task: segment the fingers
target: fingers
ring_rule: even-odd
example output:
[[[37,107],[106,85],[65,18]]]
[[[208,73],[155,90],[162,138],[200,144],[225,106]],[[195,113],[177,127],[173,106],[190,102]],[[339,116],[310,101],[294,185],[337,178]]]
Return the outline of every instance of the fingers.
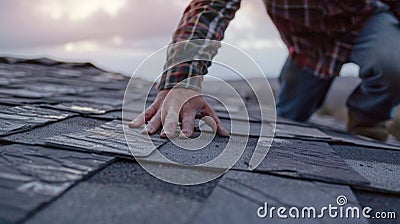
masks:
[[[139,115],[132,121],[129,123],[128,124],[129,127],[133,128],[137,128],[141,126],[141,125],[145,123],[145,111],[143,112]]]
[[[167,113],[164,120],[163,129],[161,134],[160,137],[164,138],[166,137],[171,138],[175,137],[175,135],[179,119],[178,113],[174,111],[170,111],[172,112],[167,112]]]
[[[229,136],[229,133],[225,129],[213,110],[204,100],[202,97],[194,95],[189,90],[177,89],[176,92],[171,92],[170,100],[166,97],[168,91],[160,91],[155,102],[131,122],[129,123],[129,127],[138,128],[148,121],[148,125],[141,131],[146,134],[154,134],[163,125],[163,129],[160,136],[164,138],[166,137],[171,138],[175,137],[179,119],[182,123],[182,130],[179,137],[184,138],[191,137],[194,131],[195,116],[199,111],[203,116],[206,115],[204,121],[215,130],[218,135],[223,136]],[[190,103],[186,102],[190,99]]]
[[[143,134],[149,134],[151,135],[155,133],[161,126],[161,118],[160,111],[158,111],[151,119],[146,126],[142,131]]]
[[[138,128],[143,125],[146,121],[150,120],[156,113],[157,112],[157,108],[152,104],[152,105],[139,115],[131,122],[127,125],[130,127],[134,128]]]
[[[181,120],[182,126],[182,130],[179,136],[179,138],[188,138],[192,136],[194,130],[195,116],[196,115],[194,111],[192,111],[184,112],[186,111],[182,112]]]
[[[204,120],[207,123],[218,135],[226,137],[229,136],[229,132],[223,127],[221,122],[217,116],[212,108],[207,104],[206,103],[204,110],[204,114],[206,114],[207,115]],[[210,117],[212,120],[214,121],[210,121]],[[209,116],[209,118],[206,117]]]
[[[208,116],[204,116],[200,119],[206,123],[206,125],[207,125],[212,128],[212,129],[215,133],[217,131],[217,127],[216,123],[212,117]]]

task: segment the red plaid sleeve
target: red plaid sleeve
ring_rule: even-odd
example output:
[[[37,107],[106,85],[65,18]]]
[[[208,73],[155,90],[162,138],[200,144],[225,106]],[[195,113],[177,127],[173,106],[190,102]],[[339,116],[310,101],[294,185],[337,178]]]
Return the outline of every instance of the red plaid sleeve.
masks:
[[[222,40],[226,29],[229,23],[234,17],[236,12],[240,7],[240,0],[193,0],[186,9],[181,19],[177,29],[173,35],[172,44],[192,40]],[[159,90],[172,88],[176,86],[193,89],[198,91],[201,90],[201,85],[203,77],[207,72],[208,67],[212,64],[210,61],[199,60],[191,60],[197,58],[204,59],[201,55],[190,55],[202,53],[193,50],[200,49],[204,49],[208,50],[207,54],[209,60],[213,58],[217,52],[217,49],[210,47],[210,43],[206,41],[194,41],[189,44],[190,50],[183,47],[175,47],[173,45],[168,49],[167,60],[164,67],[164,71],[161,77],[158,87]],[[183,56],[191,59],[185,62]],[[205,43],[208,46],[200,46]]]

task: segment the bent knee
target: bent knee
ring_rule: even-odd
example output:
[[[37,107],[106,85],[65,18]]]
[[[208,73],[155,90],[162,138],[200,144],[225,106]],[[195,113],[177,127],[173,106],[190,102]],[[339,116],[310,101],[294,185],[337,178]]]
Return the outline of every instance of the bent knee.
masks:
[[[396,62],[392,59],[391,61],[382,62],[379,66],[380,68],[380,72],[384,81],[391,87],[394,88],[399,89],[400,83],[400,63]]]
[[[399,46],[399,50],[393,51],[393,49],[384,51],[386,50],[381,49],[380,51],[376,52],[376,54],[374,58],[373,63],[374,72],[379,74],[380,78],[386,83],[390,86],[397,87],[397,89],[400,85],[400,64],[398,60],[399,57],[400,59],[400,48]]]

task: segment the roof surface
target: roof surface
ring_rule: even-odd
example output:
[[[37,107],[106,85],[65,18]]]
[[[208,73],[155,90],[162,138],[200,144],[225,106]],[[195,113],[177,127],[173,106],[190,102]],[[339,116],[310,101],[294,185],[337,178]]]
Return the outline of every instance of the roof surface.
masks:
[[[46,59],[26,60],[0,57],[0,223],[212,223],[264,223],[268,220],[257,218],[257,209],[266,202],[274,206],[296,207],[313,206],[320,208],[331,204],[336,205],[337,196],[346,195],[348,205],[372,207],[374,211],[397,211],[397,219],[386,220],[370,219],[342,220],[325,217],[321,219],[299,219],[295,220],[274,218],[273,223],[399,223],[400,207],[400,145],[396,143],[382,143],[349,135],[343,131],[343,125],[327,118],[314,117],[310,123],[300,123],[278,118],[276,134],[268,156],[252,173],[248,169],[249,160],[259,138],[260,116],[247,89],[236,82],[232,82],[246,101],[251,120],[250,136],[244,154],[235,166],[222,177],[204,184],[192,186],[181,186],[160,181],[146,172],[129,153],[121,127],[121,112],[123,96],[129,78],[99,69],[88,63],[65,63]],[[218,156],[230,139],[216,136],[208,146],[195,152],[181,149],[172,143],[154,136],[159,151],[167,157],[185,164],[198,164]],[[146,97],[140,89],[151,84],[141,80],[135,80],[138,95],[132,105],[143,105]],[[230,122],[224,111],[220,109],[219,114],[224,125],[229,128]],[[133,107],[133,114],[140,112],[141,107]],[[154,98],[156,91],[152,91],[149,96],[150,101]],[[146,147],[141,143],[137,143],[137,150]],[[231,135],[241,135],[240,130]]]

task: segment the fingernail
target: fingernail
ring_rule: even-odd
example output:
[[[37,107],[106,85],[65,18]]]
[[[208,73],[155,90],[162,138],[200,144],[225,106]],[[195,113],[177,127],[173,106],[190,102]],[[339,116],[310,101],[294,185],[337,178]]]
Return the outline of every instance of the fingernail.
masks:
[[[189,133],[185,132],[182,132],[179,134],[179,138],[184,139],[188,139],[189,137]]]
[[[139,123],[135,120],[137,119],[134,120],[129,123],[128,124],[129,127],[136,127],[139,125],[136,123]]]
[[[220,135],[225,137],[229,136],[229,132],[224,129],[221,129],[221,131]]]

